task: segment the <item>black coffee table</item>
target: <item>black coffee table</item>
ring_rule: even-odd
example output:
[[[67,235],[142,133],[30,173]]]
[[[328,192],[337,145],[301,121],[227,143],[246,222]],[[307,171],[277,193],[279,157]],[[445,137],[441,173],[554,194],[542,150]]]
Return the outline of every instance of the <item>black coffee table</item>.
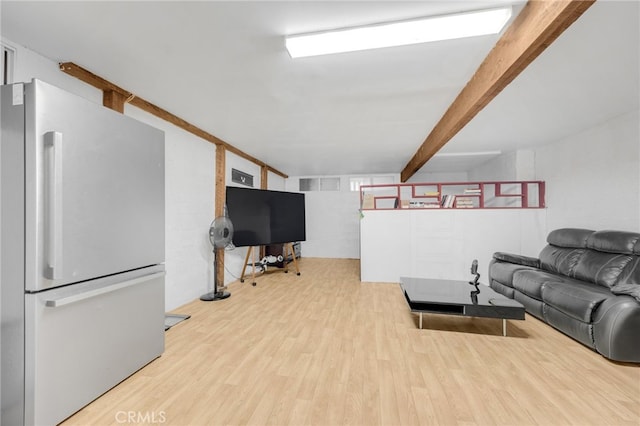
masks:
[[[400,285],[411,311],[420,314],[419,326],[422,330],[423,313],[478,317],[501,318],[503,325],[503,336],[506,336],[507,319],[525,320],[525,310],[523,305],[496,292],[489,287],[481,284],[475,286],[463,281],[400,277]]]

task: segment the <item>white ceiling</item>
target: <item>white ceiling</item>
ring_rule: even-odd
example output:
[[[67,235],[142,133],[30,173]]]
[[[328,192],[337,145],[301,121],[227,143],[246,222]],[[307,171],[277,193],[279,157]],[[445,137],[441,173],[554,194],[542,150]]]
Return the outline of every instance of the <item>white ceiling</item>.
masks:
[[[313,1],[85,2],[1,2],[1,35],[58,62],[74,62],[211,133],[288,175],[320,175],[400,172],[498,39],[498,35],[370,51],[291,60],[284,47],[284,35],[512,4],[517,14],[524,3],[504,0],[485,1],[351,1]],[[553,141],[639,107],[640,79],[640,2],[601,0],[597,2],[441,151],[445,153],[506,152]],[[464,171],[492,155],[458,155],[433,158],[421,171]]]

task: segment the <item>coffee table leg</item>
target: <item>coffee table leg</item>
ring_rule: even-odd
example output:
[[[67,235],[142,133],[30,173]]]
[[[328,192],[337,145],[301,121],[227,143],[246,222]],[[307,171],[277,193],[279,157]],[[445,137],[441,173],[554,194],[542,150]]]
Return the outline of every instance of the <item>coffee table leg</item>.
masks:
[[[507,335],[507,320],[505,319],[502,320],[503,336],[506,337]]]
[[[422,329],[423,319],[423,314],[424,313],[420,312],[419,319],[419,328]]]

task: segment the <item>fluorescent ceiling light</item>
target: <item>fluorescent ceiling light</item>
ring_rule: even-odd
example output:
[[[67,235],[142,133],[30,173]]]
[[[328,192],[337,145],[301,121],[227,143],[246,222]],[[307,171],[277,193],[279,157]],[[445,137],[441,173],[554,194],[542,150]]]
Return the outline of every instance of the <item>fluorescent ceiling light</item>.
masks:
[[[502,152],[499,150],[495,150],[491,151],[487,151],[469,152],[447,153],[438,153],[434,154],[434,157],[440,157],[438,158],[449,157],[463,157],[486,156],[493,156],[500,155]]]
[[[285,42],[287,49],[292,58],[312,56],[405,45],[460,38],[499,33],[511,16],[512,12],[511,7],[456,14],[431,17],[423,19],[389,23],[311,34],[287,36]]]

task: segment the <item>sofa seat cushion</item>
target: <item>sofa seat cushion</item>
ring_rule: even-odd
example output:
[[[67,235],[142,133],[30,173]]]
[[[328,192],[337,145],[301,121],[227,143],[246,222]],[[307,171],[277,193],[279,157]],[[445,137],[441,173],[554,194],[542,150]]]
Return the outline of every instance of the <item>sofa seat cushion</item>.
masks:
[[[504,285],[511,287],[514,285],[512,283],[513,279],[514,273],[521,270],[535,270],[534,268],[527,266],[520,265],[512,263],[502,262],[492,262],[490,266],[490,275],[492,279],[497,281]]]
[[[544,304],[543,309],[543,319],[549,324],[569,336],[575,339],[590,348],[595,349],[594,329],[595,327],[593,323],[586,323],[579,321],[557,309],[547,304]]]
[[[600,304],[605,300],[616,296],[606,288],[595,285],[582,283],[575,280],[561,282],[547,282],[542,289],[542,301],[567,315],[575,319],[585,323],[591,323],[594,317],[594,313]]]
[[[542,300],[542,288],[548,281],[562,282],[566,279],[556,274],[539,270],[519,270],[514,272],[513,281],[513,287],[522,293],[537,300]]]
[[[514,297],[515,290],[511,287],[505,285],[497,281],[492,279],[490,283],[490,287],[497,292],[509,298],[513,299]]]

